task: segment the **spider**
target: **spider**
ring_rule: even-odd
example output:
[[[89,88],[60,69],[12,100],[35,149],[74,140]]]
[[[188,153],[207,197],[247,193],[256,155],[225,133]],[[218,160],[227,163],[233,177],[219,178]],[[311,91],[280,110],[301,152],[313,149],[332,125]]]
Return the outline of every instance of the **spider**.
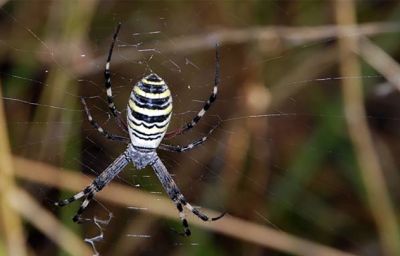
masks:
[[[81,215],[98,192],[103,188],[130,163],[132,162],[137,169],[141,169],[147,166],[151,166],[166,192],[177,208],[184,230],[183,235],[187,236],[191,234],[183,209],[184,206],[203,221],[214,221],[223,217],[225,213],[213,218],[209,217],[188,203],[157,154],[155,149],[177,152],[184,152],[190,150],[203,143],[216,127],[210,130],[207,135],[185,146],[161,144],[162,138],[171,138],[184,133],[193,128],[200,120],[215,100],[218,92],[220,66],[218,44],[216,46],[216,62],[214,86],[211,94],[203,107],[191,121],[175,131],[167,132],[172,112],[172,99],[170,90],[164,80],[155,73],[147,75],[134,85],[130,97],[127,108],[127,124],[123,121],[114,103],[112,94],[110,65],[113,49],[121,26],[120,22],[115,31],[109,52],[104,73],[108,106],[109,110],[121,128],[129,134],[129,138],[109,133],[98,124],[91,115],[84,99],[80,98],[89,122],[100,133],[108,139],[127,143],[127,149],[119,156],[98,176],[94,179],[92,183],[80,192],[69,198],[55,203],[56,206],[64,206],[82,198],[84,199],[73,219],[74,222],[82,222]]]

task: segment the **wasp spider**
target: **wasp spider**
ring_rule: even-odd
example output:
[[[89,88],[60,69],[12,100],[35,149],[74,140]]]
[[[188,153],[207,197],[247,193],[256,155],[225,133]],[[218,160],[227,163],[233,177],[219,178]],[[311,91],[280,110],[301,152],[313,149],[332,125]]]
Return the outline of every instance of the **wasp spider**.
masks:
[[[106,64],[105,73],[105,85],[109,110],[116,119],[120,127],[129,133],[129,138],[112,134],[103,129],[92,117],[83,97],[82,102],[89,121],[96,129],[108,139],[120,141],[127,143],[127,149],[111,164],[86,188],[70,198],[57,202],[56,206],[64,206],[82,198],[85,198],[73,219],[76,223],[81,221],[81,215],[95,195],[103,188],[131,161],[138,170],[150,165],[154,170],[156,175],[170,198],[176,204],[184,229],[184,235],[189,236],[191,233],[183,210],[184,206],[203,221],[214,221],[220,219],[224,214],[214,218],[209,217],[188,203],[157,154],[156,149],[178,152],[184,152],[192,149],[206,140],[207,135],[185,146],[178,146],[163,144],[161,142],[163,138],[171,138],[184,133],[194,127],[204,115],[216,98],[218,89],[220,67],[218,45],[216,51],[216,63],[214,87],[211,95],[197,115],[188,123],[175,131],[166,133],[171,118],[172,108],[172,99],[170,90],[164,80],[154,73],[149,74],[134,85],[127,108],[127,125],[122,119],[113,101],[111,83],[110,62],[113,50],[121,24],[118,25],[113,37]],[[212,134],[212,128],[208,134]]]

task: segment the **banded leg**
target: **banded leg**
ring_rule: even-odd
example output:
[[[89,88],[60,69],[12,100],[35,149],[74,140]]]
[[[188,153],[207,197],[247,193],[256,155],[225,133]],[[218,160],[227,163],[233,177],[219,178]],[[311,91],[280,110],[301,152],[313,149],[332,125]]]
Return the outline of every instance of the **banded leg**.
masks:
[[[88,120],[93,127],[97,129],[96,130],[108,139],[116,141],[120,141],[125,143],[129,143],[129,139],[125,137],[112,134],[103,129],[93,118],[87,106],[86,102],[83,97],[81,97],[81,101],[88,119]]]
[[[109,51],[106,63],[105,72],[104,70],[105,81],[105,85],[107,97],[108,106],[112,114],[116,119],[120,127],[127,132],[128,130],[126,123],[121,119],[120,115],[120,111],[118,111],[115,104],[113,100],[111,79],[110,64],[111,59],[114,47],[119,31],[120,31],[121,23],[118,23],[118,25],[115,32],[113,36],[113,38]]]
[[[159,149],[172,152],[179,152],[179,153],[183,152],[188,151],[204,143],[207,139],[219,125],[219,124],[215,126],[215,127],[211,129],[207,135],[185,146],[175,145],[161,144],[159,145]]]
[[[186,132],[195,126],[205,114],[215,100],[217,96],[218,91],[218,87],[220,83],[220,63],[219,46],[220,45],[216,44],[216,61],[215,74],[214,85],[213,90],[207,101],[205,102],[203,107],[192,120],[177,130],[166,133],[165,137],[166,139],[170,139],[178,135],[180,135]]]
[[[179,196],[179,200],[182,204],[183,205],[190,211],[202,220],[205,221],[215,221],[221,219],[226,213],[224,212],[220,214],[220,215],[216,217],[210,218],[206,215],[197,209],[193,207],[190,203],[189,204],[181,193]]]
[[[184,228],[184,232],[183,235],[188,236],[192,235],[191,234],[191,233],[186,216],[183,210],[182,204],[180,202],[176,201],[174,201],[179,212],[179,216],[181,221]],[[180,232],[179,234],[181,234]]]
[[[60,201],[55,203],[56,206],[65,206],[79,199],[84,198],[84,200],[81,205],[73,219],[74,222],[81,222],[81,215],[87,207],[97,192],[104,188],[114,177],[120,173],[127,164],[131,161],[128,156],[129,154],[129,148],[123,153],[111,164],[97,177],[94,180],[90,185],[80,192],[69,198]]]
[[[159,158],[157,157],[156,161],[151,165],[162,185],[165,190],[171,199],[176,205],[179,212],[180,218],[184,227],[184,234],[189,237],[190,231],[187,221],[183,212],[183,206],[185,207],[202,220],[205,221],[215,221],[223,217],[225,213],[213,218],[210,218],[206,215],[188,203],[184,197],[168,172],[165,166]]]
[[[82,198],[84,198],[84,200],[81,205],[76,214],[74,215],[73,220],[75,222],[80,223],[82,219],[81,220],[81,215],[88,206],[90,202],[93,199],[94,195],[102,188],[97,188],[93,182],[92,184],[87,187],[82,191],[71,197],[55,203],[55,205],[60,207],[65,206],[73,202]]]

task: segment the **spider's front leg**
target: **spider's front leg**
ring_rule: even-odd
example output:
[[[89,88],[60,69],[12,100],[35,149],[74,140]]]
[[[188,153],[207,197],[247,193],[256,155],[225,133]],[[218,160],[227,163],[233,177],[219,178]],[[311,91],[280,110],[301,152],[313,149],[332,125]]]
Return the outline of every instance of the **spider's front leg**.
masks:
[[[108,104],[109,109],[116,120],[118,124],[123,130],[127,132],[128,130],[127,124],[124,121],[121,117],[120,114],[121,113],[117,108],[113,100],[112,88],[111,77],[110,64],[113,51],[121,25],[121,23],[118,23],[116,30],[113,36],[112,42],[110,47],[108,55],[104,72],[106,93]]]
[[[204,143],[217,127],[219,127],[220,123],[219,123],[211,129],[206,136],[204,136],[201,138],[197,140],[196,140],[189,144],[184,146],[175,145],[161,144],[159,145],[159,149],[172,152],[176,152],[180,153],[185,152],[191,150],[200,145]]]
[[[197,124],[200,120],[205,114],[211,106],[216,99],[220,82],[220,62],[219,45],[217,42],[216,47],[216,51],[215,55],[216,61],[215,72],[214,85],[213,90],[208,100],[204,103],[203,107],[192,120],[179,129],[166,133],[164,138],[167,139],[171,139],[188,131],[197,125]]]
[[[128,146],[128,149],[123,153],[111,164],[97,177],[93,181],[90,185],[80,192],[69,198],[55,203],[56,206],[64,206],[82,198],[85,198],[73,219],[74,222],[80,222],[81,220],[80,216],[88,206],[90,202],[93,198],[95,194],[105,187],[115,176],[119,174],[123,169],[131,160],[130,156],[132,148]]]
[[[202,220],[205,221],[215,221],[223,217],[225,213],[213,218],[208,217],[208,216],[192,206],[192,205],[188,203],[174,181],[164,165],[158,156],[157,157],[156,161],[151,165],[155,172],[163,187],[171,199],[175,204],[179,212],[179,216],[181,220],[184,227],[184,236],[190,236],[191,234],[187,220],[183,211],[183,206],[185,207]]]
[[[119,141],[127,144],[129,143],[129,139],[121,136],[112,134],[108,132],[104,129],[95,121],[90,112],[87,106],[85,99],[82,97],[81,96],[81,101],[88,119],[89,123],[100,133],[108,139],[115,141]]]

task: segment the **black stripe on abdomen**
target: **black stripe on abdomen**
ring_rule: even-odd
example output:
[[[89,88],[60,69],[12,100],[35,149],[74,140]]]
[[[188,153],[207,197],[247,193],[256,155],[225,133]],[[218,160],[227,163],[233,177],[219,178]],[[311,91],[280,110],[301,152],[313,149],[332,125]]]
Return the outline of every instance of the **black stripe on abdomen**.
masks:
[[[132,112],[131,112],[133,117],[140,121],[142,121],[148,124],[160,123],[165,121],[165,120],[169,118],[170,114],[170,113],[166,115],[154,116],[150,116],[142,114],[132,110]]]

